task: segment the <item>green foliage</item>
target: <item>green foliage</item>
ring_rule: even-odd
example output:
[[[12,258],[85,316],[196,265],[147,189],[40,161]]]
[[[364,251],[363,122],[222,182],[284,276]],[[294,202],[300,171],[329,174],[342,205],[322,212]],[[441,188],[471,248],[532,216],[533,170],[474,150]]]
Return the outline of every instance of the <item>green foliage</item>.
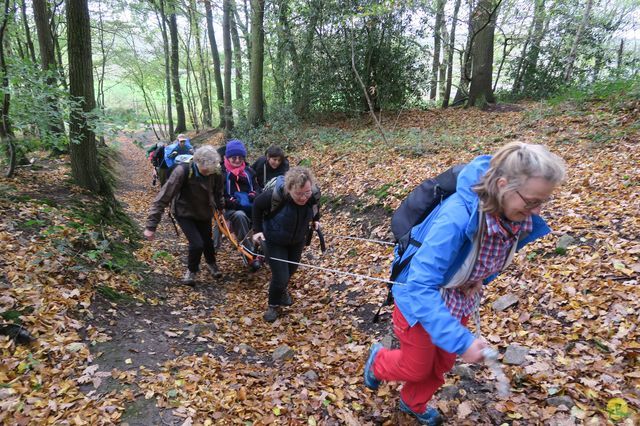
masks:
[[[572,86],[565,89],[549,99],[549,104],[555,106],[566,102],[570,102],[579,105],[594,101],[606,101],[616,110],[620,109],[626,102],[637,100],[640,96],[640,76],[633,78],[615,78],[603,80],[587,86]]]

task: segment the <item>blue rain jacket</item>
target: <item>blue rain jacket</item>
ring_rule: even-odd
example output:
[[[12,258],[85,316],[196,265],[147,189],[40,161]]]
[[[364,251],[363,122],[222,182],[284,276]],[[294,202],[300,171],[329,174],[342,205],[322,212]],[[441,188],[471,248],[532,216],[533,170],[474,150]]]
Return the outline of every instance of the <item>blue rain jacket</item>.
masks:
[[[457,182],[457,191],[437,206],[427,218],[411,230],[411,238],[422,242],[420,248],[409,245],[402,258],[416,253],[409,265],[401,272],[396,281],[404,285],[393,285],[392,291],[396,305],[411,327],[419,322],[429,334],[435,345],[450,353],[462,354],[471,346],[475,336],[455,318],[451,314],[443,301],[440,291],[461,266],[472,248],[473,238],[478,229],[479,199],[476,193],[471,189],[489,168],[491,156],[485,155],[477,157],[460,172]],[[551,231],[542,218],[533,214],[533,231],[525,236],[521,236],[517,244],[517,251],[528,243],[547,234]],[[496,274],[485,280],[485,284],[495,278]]]

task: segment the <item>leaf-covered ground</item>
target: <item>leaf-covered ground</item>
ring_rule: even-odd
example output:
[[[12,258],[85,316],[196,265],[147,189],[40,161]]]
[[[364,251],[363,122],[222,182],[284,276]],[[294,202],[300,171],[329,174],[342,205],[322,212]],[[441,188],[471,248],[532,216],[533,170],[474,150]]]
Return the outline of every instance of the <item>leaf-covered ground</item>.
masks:
[[[362,368],[372,341],[393,345],[388,309],[381,324],[371,324],[371,317],[387,291],[383,284],[302,267],[290,287],[295,303],[275,324],[264,323],[269,270],[249,273],[226,241],[218,257],[225,278],[217,282],[203,272],[195,289],[178,284],[184,269],[185,238],[176,236],[170,221],[163,219],[157,241],[140,243],[131,257],[131,236],[121,225],[101,222],[100,204],[68,183],[68,169],[60,162],[47,161],[41,169],[20,169],[16,178],[0,180],[0,268],[0,310],[4,324],[20,324],[37,339],[28,346],[0,334],[0,423],[9,424],[263,424],[413,424],[410,418],[396,413],[399,383],[385,384],[375,393],[362,386]],[[330,250],[322,255],[315,240],[303,257],[305,263],[384,278],[391,260],[391,247],[337,237],[346,235],[389,241],[389,214],[421,179],[515,139],[547,144],[569,163],[569,179],[542,213],[556,232],[524,250],[510,269],[491,285],[482,309],[482,333],[502,354],[513,344],[529,349],[524,364],[504,366],[514,392],[507,400],[496,397],[494,376],[485,367],[458,364],[435,400],[450,424],[635,424],[640,406],[639,276],[640,272],[640,106],[635,102],[615,106],[602,102],[551,108],[537,104],[502,107],[491,111],[457,110],[406,113],[382,118],[391,139],[386,147],[366,121],[337,120],[304,128],[304,141],[291,155],[292,163],[309,164],[319,177],[325,201],[323,222]],[[134,220],[141,224],[155,192],[144,153],[128,134],[111,143],[123,154],[118,197]],[[499,313],[491,304],[504,295],[516,295],[519,303]],[[564,234],[573,238],[566,250],[556,246]],[[217,144],[220,136],[211,136],[208,143]]]

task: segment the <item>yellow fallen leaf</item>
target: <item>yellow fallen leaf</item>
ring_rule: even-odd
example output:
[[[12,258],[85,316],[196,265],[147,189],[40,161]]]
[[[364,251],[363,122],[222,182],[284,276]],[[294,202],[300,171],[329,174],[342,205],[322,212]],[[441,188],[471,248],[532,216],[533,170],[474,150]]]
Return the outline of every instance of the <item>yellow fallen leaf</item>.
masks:
[[[132,362],[131,358],[127,358],[124,362],[126,363],[124,364],[132,364]]]
[[[628,406],[625,400],[621,398],[611,398],[607,403],[607,412],[612,421],[617,421],[621,420],[625,418],[630,414]]]

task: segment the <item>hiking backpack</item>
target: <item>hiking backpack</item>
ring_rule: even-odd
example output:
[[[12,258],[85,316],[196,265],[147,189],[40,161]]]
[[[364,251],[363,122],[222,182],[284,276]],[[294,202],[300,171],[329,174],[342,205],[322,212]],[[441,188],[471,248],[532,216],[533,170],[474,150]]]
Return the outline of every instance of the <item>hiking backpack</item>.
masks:
[[[164,145],[160,146],[157,146],[149,155],[149,159],[153,166],[153,167],[157,168],[161,167],[164,162]]]
[[[394,282],[402,271],[410,264],[415,252],[403,258],[404,253],[410,245],[419,248],[423,243],[412,238],[412,229],[425,221],[431,212],[443,201],[451,195],[456,192],[457,178],[465,164],[459,164],[448,169],[434,178],[429,178],[424,181],[409,194],[394,213],[391,220],[391,229],[396,241],[396,251],[389,280]],[[378,322],[381,309],[393,303],[392,284],[388,284],[388,291],[387,298],[379,308],[373,319],[373,323]]]

